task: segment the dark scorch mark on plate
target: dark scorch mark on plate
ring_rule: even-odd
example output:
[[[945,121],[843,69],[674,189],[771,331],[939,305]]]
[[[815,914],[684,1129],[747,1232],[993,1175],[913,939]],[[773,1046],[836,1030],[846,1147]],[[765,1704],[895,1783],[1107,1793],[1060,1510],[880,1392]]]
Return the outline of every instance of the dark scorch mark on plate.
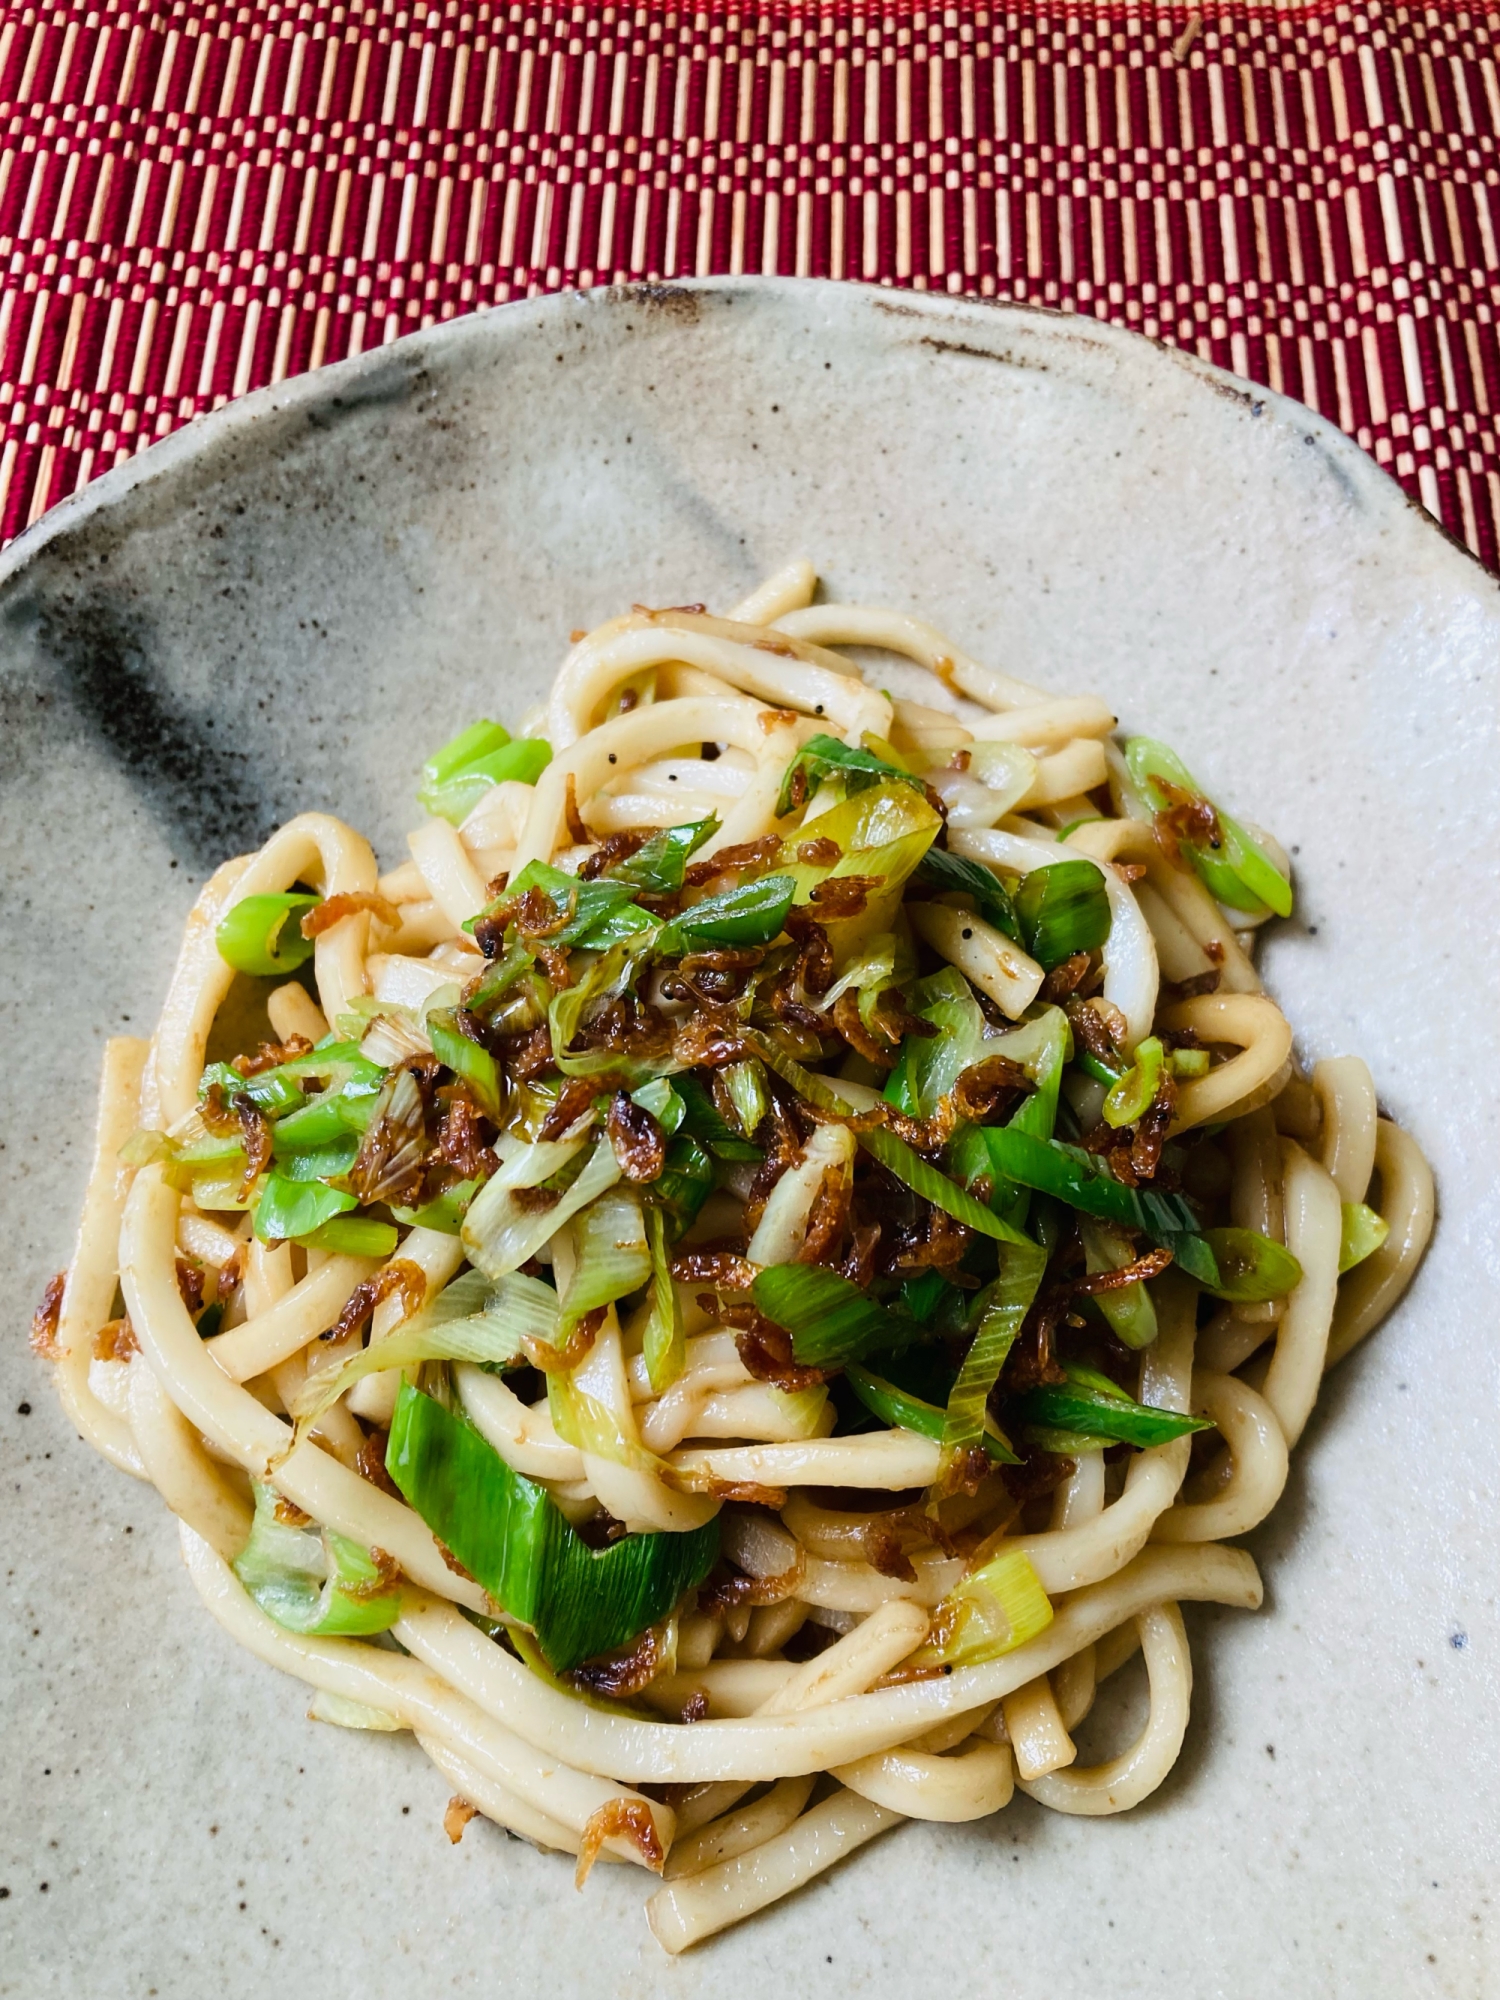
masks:
[[[272,828],[273,816],[244,751],[213,741],[214,720],[167,690],[152,663],[146,634],[109,599],[89,598],[44,603],[38,625],[42,647],[54,665],[59,691],[164,824],[178,859],[201,874],[210,871],[225,855],[261,844]]]

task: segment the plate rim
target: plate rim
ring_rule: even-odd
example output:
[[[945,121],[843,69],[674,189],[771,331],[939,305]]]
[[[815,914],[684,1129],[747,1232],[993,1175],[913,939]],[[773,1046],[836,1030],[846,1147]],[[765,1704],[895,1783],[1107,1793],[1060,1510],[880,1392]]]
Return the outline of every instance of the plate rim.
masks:
[[[459,340],[504,335],[524,319],[645,307],[660,309],[681,298],[807,300],[849,294],[887,316],[954,325],[977,312],[991,316],[997,329],[1008,319],[1055,339],[1083,340],[1139,363],[1148,357],[1164,382],[1176,375],[1199,391],[1241,404],[1254,416],[1266,411],[1281,425],[1302,431],[1346,475],[1374,516],[1375,528],[1414,533],[1429,555],[1460,559],[1452,581],[1500,603],[1500,582],[1461,540],[1330,418],[1284,394],[1235,374],[1183,348],[1106,320],[1006,299],[918,291],[854,281],[745,274],[638,281],[537,294],[457,315],[377,347],[253,390],[191,420],[63,498],[0,550],[0,596],[56,544],[137,492],[233,446],[265,419],[338,402],[350,388]]]

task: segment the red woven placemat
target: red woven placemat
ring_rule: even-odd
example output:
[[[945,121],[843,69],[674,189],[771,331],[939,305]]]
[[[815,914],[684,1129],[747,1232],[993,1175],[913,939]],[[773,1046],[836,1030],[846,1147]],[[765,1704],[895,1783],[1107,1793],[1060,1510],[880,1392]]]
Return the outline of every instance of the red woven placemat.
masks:
[[[731,270],[830,275],[1028,300],[1122,322],[1298,396],[1342,425],[1493,569],[1500,566],[1500,359],[1494,324],[1500,261],[1500,15],[1371,6],[945,9],[670,11],[644,6],[173,4],[152,10],[97,3],[0,11],[0,421],[0,535],[9,536],[96,473],[226,398],[484,304],[573,285]]]

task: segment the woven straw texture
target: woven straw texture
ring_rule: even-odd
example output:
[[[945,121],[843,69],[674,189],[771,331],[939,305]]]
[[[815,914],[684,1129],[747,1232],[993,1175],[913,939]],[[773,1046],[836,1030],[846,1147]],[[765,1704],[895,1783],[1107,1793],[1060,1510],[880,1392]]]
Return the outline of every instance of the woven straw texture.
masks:
[[[227,398],[475,308],[543,290],[719,271],[823,275],[1024,300],[1117,321],[1298,397],[1341,424],[1491,568],[1500,567],[1500,354],[1496,341],[1500,15],[1398,8],[1095,8],[670,11],[649,7],[233,5],[200,0],[150,11],[107,5],[0,10],[0,425],[0,536],[9,537],[87,479]]]

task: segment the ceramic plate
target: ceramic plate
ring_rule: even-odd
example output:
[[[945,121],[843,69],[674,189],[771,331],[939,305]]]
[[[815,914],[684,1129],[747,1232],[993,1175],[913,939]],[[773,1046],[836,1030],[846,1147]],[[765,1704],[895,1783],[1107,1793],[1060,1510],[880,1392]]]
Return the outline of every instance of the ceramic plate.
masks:
[[[0,1994],[183,1996],[718,1993],[921,1995],[1494,1995],[1500,1975],[1500,1716],[1495,1345],[1497,1067],[1493,1034],[1500,591],[1348,441],[1303,408],[1093,321],[812,283],[743,281],[554,298],[455,323],[250,398],[173,437],[62,506],[0,559],[6,1236],[4,1757],[0,1761]],[[1278,834],[1297,859],[1299,914],[1270,940],[1264,967],[1308,1057],[1358,1050],[1436,1167],[1442,1216],[1427,1265],[1397,1316],[1329,1382],[1274,1518],[1251,1541],[1268,1586],[1261,1614],[1190,1611],[1197,1675],[1188,1748],[1160,1794],[1122,1819],[1068,1820],[1018,1801],[977,1827],[904,1826],[789,1903],[673,1964],[646,1933],[637,1871],[600,1868],[579,1898],[568,1866],[479,1823],[452,1849],[439,1824],[448,1788],[411,1743],[307,1723],[305,1690],[241,1653],[197,1605],[163,1507],[74,1439],[24,1341],[25,1316],[71,1242],[102,1038],[149,1031],[197,880],[299,808],[330,807],[399,858],[421,755],[479,712],[511,717],[542,694],[575,629],[639,602],[729,604],[764,572],[804,552],[835,595],[913,608],[993,664],[1065,691],[1093,690],[1176,747],[1208,787]]]

